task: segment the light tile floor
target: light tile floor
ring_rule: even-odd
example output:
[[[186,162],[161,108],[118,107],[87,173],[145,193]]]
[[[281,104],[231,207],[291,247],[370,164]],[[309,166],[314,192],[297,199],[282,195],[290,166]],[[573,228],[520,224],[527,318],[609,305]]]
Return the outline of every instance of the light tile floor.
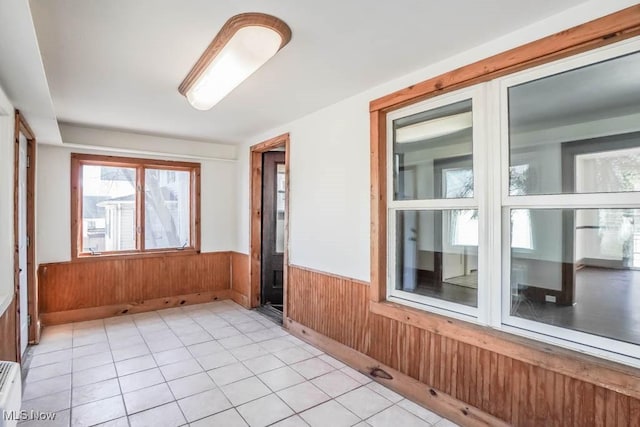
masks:
[[[23,410],[56,411],[56,422],[28,421],[19,425],[84,426],[97,425],[120,426],[252,426],[394,426],[456,426],[450,422],[406,399],[293,336],[257,312],[248,311],[229,300],[159,311],[49,327],[44,330],[41,343],[29,349],[30,362],[23,398]]]

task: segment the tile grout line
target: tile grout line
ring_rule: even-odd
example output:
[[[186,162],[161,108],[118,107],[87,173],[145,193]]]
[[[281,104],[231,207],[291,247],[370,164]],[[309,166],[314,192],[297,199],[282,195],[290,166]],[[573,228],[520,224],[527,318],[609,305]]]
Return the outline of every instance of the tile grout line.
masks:
[[[236,405],[235,405],[229,400],[227,395],[224,392],[221,387],[211,377],[208,372],[204,367],[201,362],[197,360],[197,359],[193,353],[189,350],[187,346],[184,347],[188,349],[186,350],[195,357],[194,358],[207,375],[212,381],[218,390],[220,390],[220,391],[225,398],[232,406],[232,407],[222,411],[216,412],[218,413],[211,414],[197,420],[192,421],[194,422],[219,414],[228,410],[233,410],[248,426],[249,424],[245,418],[243,416],[238,410]],[[204,328],[201,324],[194,319],[192,318],[199,326]],[[215,339],[211,333],[210,335],[214,341],[218,342],[219,341]],[[241,361],[240,360],[236,358],[237,361],[241,363]],[[216,314],[212,312],[213,316],[214,315]],[[229,350],[225,348],[226,352],[227,351]],[[235,358],[236,357],[232,354],[233,357]],[[185,414],[185,420],[187,419]],[[223,320],[227,321],[224,319],[223,319]],[[240,331],[239,331],[239,332],[243,333]],[[223,346],[222,346],[223,348],[225,347]],[[181,410],[183,409],[181,408],[180,408]],[[191,422],[188,423],[191,424]],[[184,416],[184,411],[183,414]]]
[[[124,394],[120,382],[120,377],[117,368],[115,359],[113,356],[113,349],[111,346],[111,340],[109,339],[109,335],[106,329],[106,324],[105,327],[105,333],[107,337],[107,344],[109,348],[114,368],[116,375],[116,380],[118,384],[118,387],[120,391],[120,396],[124,411],[126,420],[128,426],[131,427],[131,425],[128,414],[126,406],[124,399]]]
[[[143,332],[136,321],[135,314],[131,316],[132,323],[142,340],[144,345],[148,349],[148,354],[151,358],[156,366],[138,371],[132,372],[124,376],[132,375],[147,371],[154,369],[158,369],[164,381],[162,384],[165,384],[173,397],[173,394],[164,375],[159,367],[151,349],[148,344],[148,342]],[[124,400],[124,394],[120,385],[122,397],[128,424],[131,425],[130,418],[131,416],[151,410],[167,404],[166,402],[161,404],[144,409],[130,414]],[[127,392],[127,394],[136,392],[160,385],[160,384],[156,384]],[[136,356],[118,361],[120,362],[146,356],[145,354],[140,356]],[[116,373],[118,380],[119,385],[120,383],[120,374],[115,366]],[[147,312],[150,313],[157,313],[157,311]],[[158,314],[165,324],[164,319]],[[177,402],[174,395],[174,402]]]
[[[74,342],[75,338],[74,337],[74,333],[75,327],[73,326],[75,322],[72,322],[71,331],[71,364],[70,385],[71,389],[70,390],[69,414],[69,426],[71,426],[73,422],[73,413],[74,415],[73,406],[73,398],[74,384],[73,386],[74,370],[73,372],[74,358],[73,356],[74,352]]]
[[[190,423],[187,417],[182,408],[178,402],[178,400],[175,395],[162,371],[159,366],[156,358],[153,353],[151,353],[152,357],[159,369],[161,374],[165,380],[166,385],[174,399],[175,404],[182,415],[185,422],[184,426],[185,425],[189,425]],[[158,314],[166,326],[173,332],[172,328],[170,326],[162,316]],[[178,339],[183,346],[182,348],[186,348],[183,343],[178,337]],[[143,338],[146,343],[146,340],[143,336]],[[156,313],[159,311],[155,311]],[[151,351],[150,346],[149,349]],[[196,362],[197,364],[197,359]]]
[[[273,395],[291,411],[289,415],[270,424],[272,425],[292,417],[300,417],[305,424],[306,422],[301,414],[333,401],[361,422],[365,422],[375,416],[396,406],[403,411],[428,425],[434,425],[446,418],[440,418],[436,423],[432,424],[425,419],[400,405],[404,400],[413,403],[414,402],[398,394],[399,400],[388,398],[377,390],[371,387],[372,383],[377,384],[386,389],[385,385],[370,381],[364,383],[357,379],[352,377],[343,370],[349,366],[340,362],[336,363],[325,359],[331,356],[303,341],[296,338],[285,329],[274,324],[266,325],[253,316],[249,316],[235,308],[219,311],[212,311],[214,307],[208,306],[193,310],[184,310],[184,307],[180,307],[180,312],[175,313],[176,317],[172,317],[173,313],[166,313],[170,316],[162,316],[162,310],[151,311],[148,316],[141,316],[139,320],[133,315],[122,331],[127,330],[127,326],[133,326],[137,334],[142,340],[145,349],[153,362],[153,366],[121,376],[115,364],[143,356],[130,357],[117,362],[116,363],[108,326],[115,326],[101,318],[100,328],[87,334],[81,332],[75,335],[73,331],[81,331],[85,328],[75,329],[75,324],[84,322],[71,322],[71,370],[69,379],[71,383],[69,409],[69,424],[73,418],[73,394],[74,390],[73,381],[76,373],[74,369],[77,363],[73,355],[76,348],[74,344],[92,340],[91,335],[99,332],[105,334],[108,351],[115,370],[115,378],[118,383],[120,401],[124,408],[127,424],[131,426],[130,416],[138,414],[155,409],[161,406],[173,403],[178,406],[180,413],[187,424],[217,415],[232,409],[243,421],[248,423],[238,408],[256,401]],[[151,370],[156,368],[160,373],[160,377],[165,381],[160,383],[168,387],[173,400],[130,414],[128,413],[124,399],[124,394],[120,378]],[[185,412],[178,401],[217,389],[231,405],[229,408],[205,416],[192,421],[188,420]],[[347,394],[364,388],[374,393],[386,401],[389,405],[368,415],[367,418],[363,418],[337,400]],[[169,381],[158,362],[157,355],[164,352],[187,350],[185,354],[178,356],[183,357],[188,354],[190,359],[180,360],[162,366],[193,360],[201,370],[200,372],[179,376]],[[327,398],[320,402],[299,411],[294,410],[294,408],[278,394],[303,384],[307,384],[315,388]],[[223,387],[253,378],[257,379],[268,392],[261,396],[236,405],[229,401]],[[208,343],[217,343],[221,349],[199,357],[201,359],[224,351],[232,356],[234,362],[207,370],[201,361],[195,355],[190,347]],[[179,400],[168,382],[187,378],[204,373],[208,377],[214,387],[210,389],[193,393],[189,390]],[[336,373],[341,373],[357,383],[354,388],[339,393],[334,396],[329,394],[313,382],[318,379]],[[276,391],[267,385],[259,376],[284,368],[289,369],[302,377],[302,382],[290,385]],[[159,351],[155,354],[150,347],[151,338],[155,332],[153,324],[157,319],[159,328],[157,332],[170,332],[180,342],[180,346]],[[251,373],[249,377],[237,379],[227,384],[219,385],[209,373],[236,364]],[[223,321],[237,332],[237,335],[224,336],[218,339],[211,335],[210,329],[206,327],[207,323],[204,318],[208,318],[210,313],[215,319]],[[313,376],[307,378],[292,366],[303,363],[316,359],[330,366],[329,371],[317,375],[314,369]],[[268,355],[284,365],[270,368],[264,371],[256,372],[248,367],[247,363]],[[203,332],[208,340],[187,345],[179,336],[180,330],[185,334],[189,334],[189,326],[199,329],[192,334]],[[245,332],[229,322],[239,321],[243,323],[256,322],[261,325],[260,329]],[[250,346],[257,346],[256,352],[249,351],[245,353],[253,356],[241,360],[234,351]],[[287,354],[298,349],[308,353],[300,360],[295,359],[299,353],[294,356],[294,361],[290,363],[286,362]],[[220,344],[221,340],[235,337],[247,339],[247,342],[240,346],[234,345],[242,339],[236,342],[232,341],[228,343],[231,347]],[[279,349],[275,341],[290,342],[288,347]],[[150,330],[146,332],[145,324],[141,321],[151,319]],[[159,385],[155,384],[129,392],[139,391]],[[97,368],[107,365],[104,364],[84,369],[80,372],[90,369]],[[274,344],[264,348],[264,343],[274,341]],[[91,357],[95,355],[89,354],[77,358]],[[47,352],[41,354],[66,350],[60,349]],[[77,348],[93,345],[96,343],[90,343]],[[40,365],[43,367],[58,363],[54,362],[50,364]],[[101,381],[96,381],[86,385],[96,384]],[[113,421],[120,417],[107,420],[106,422]],[[256,333],[255,338],[247,335]],[[264,354],[260,354],[260,349],[264,350]],[[311,346],[319,352],[312,351]],[[48,380],[52,378],[45,378],[40,381]],[[92,403],[103,399],[87,402]],[[120,332],[118,327],[115,332]],[[198,313],[192,317],[192,313]],[[101,353],[95,353],[96,357]],[[275,354],[280,352],[280,356]]]

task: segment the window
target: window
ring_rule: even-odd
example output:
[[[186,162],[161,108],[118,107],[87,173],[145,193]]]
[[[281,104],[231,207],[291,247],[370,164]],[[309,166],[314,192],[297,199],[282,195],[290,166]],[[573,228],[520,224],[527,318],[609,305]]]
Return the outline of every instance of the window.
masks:
[[[388,151],[392,157],[388,162],[394,166],[389,176],[389,230],[394,230],[390,237],[396,250],[389,252],[389,299],[471,317],[477,317],[478,291],[483,282],[479,269],[479,259],[485,249],[479,242],[479,204],[475,187],[481,182],[476,176],[483,166],[473,155],[482,147],[482,126],[475,105],[482,100],[479,90],[470,89],[406,108],[389,115]]]
[[[386,203],[387,239],[386,296],[380,298],[590,352],[640,366],[640,334],[636,325],[640,306],[640,82],[640,38],[610,46],[435,97],[381,115],[386,118]]]
[[[506,97],[503,147],[508,150],[509,182],[503,184],[502,212],[510,221],[510,227],[504,227],[503,306],[502,324],[567,340],[640,358],[640,335],[637,329],[637,314],[640,310],[640,272],[634,256],[639,239],[640,192],[640,83],[636,77],[640,71],[640,54],[637,42],[622,44],[505,78],[500,82],[501,92]]]
[[[77,257],[142,253],[162,251],[199,251],[199,196],[200,164],[103,156],[72,154],[72,256]]]

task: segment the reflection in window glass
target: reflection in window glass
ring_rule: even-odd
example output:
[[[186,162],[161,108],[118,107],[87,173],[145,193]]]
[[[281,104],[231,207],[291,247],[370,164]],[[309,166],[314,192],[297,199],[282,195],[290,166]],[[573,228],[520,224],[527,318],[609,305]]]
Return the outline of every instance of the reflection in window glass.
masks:
[[[445,198],[473,198],[473,170],[466,168],[456,168],[454,169],[445,169],[443,172],[443,181]]]
[[[640,73],[640,53],[634,53],[511,87],[508,91],[509,113],[510,191],[511,196],[541,194],[640,191],[640,122],[637,117],[640,112],[640,91],[628,89],[637,86],[637,77]],[[527,164],[527,170],[518,169]]]
[[[532,233],[537,244],[534,250],[526,252],[511,250],[511,315],[536,321],[636,344],[640,344],[640,331],[637,327],[640,310],[640,209],[512,209],[511,214],[513,229],[515,213],[528,212],[531,219]]]
[[[406,210],[396,212],[396,290],[432,297],[477,308],[478,268],[478,210]]]
[[[468,100],[398,119],[393,121],[394,200],[417,200],[473,197],[472,123],[472,101]]]
[[[528,249],[533,249],[533,239],[530,212],[527,210],[512,210],[511,215],[511,248]]]
[[[189,171],[175,171],[155,169],[145,169],[145,249],[154,249],[178,248],[190,246],[190,175]]]
[[[450,240],[453,245],[462,246],[478,246],[478,216],[476,210],[456,210],[450,212],[449,216],[445,217],[445,221],[448,221],[447,227],[449,231]]]
[[[531,218],[528,210],[512,210],[511,215],[512,226],[511,229],[511,248],[533,249],[531,226]],[[523,195],[527,194],[526,184],[530,171],[529,164],[510,166],[510,195]]]
[[[579,192],[608,192],[631,191],[640,191],[640,147],[621,150],[583,154],[579,154],[575,156],[576,171],[576,190]]]
[[[284,228],[285,208],[285,164],[277,164],[276,185],[276,221],[276,253],[284,253],[284,234],[285,226]]]
[[[104,166],[82,165],[82,247],[82,253],[95,253],[130,250],[136,249],[136,170],[132,168],[110,167]]]

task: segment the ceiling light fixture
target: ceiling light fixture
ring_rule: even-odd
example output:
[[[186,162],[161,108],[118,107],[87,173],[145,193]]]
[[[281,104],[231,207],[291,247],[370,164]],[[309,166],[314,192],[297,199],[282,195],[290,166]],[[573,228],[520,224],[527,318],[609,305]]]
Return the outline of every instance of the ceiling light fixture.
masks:
[[[186,97],[191,105],[198,110],[209,110],[264,64],[289,42],[291,38],[291,31],[287,24],[278,18],[263,13],[244,13],[231,18],[226,22],[185,78],[179,87],[179,92]]]
[[[434,119],[396,129],[396,143],[411,143],[439,137],[455,133],[472,127],[472,112],[466,112],[457,114]]]

